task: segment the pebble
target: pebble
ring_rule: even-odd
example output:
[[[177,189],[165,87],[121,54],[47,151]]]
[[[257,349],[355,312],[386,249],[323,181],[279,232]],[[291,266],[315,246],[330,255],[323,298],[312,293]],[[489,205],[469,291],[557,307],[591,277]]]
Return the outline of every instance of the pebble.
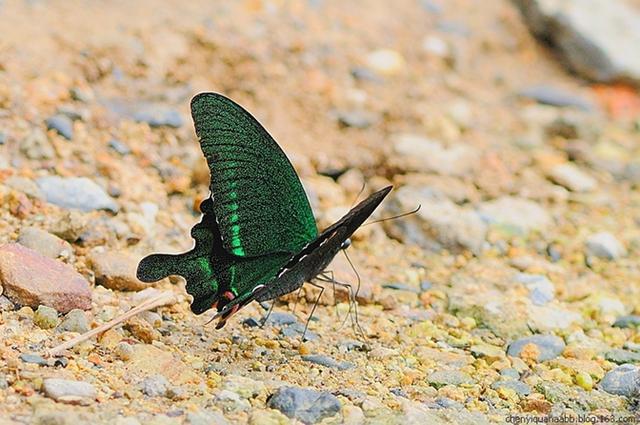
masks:
[[[48,139],[46,134],[40,129],[33,129],[25,138],[20,141],[20,151],[28,158],[34,160],[40,160],[53,159],[56,155],[55,150]]]
[[[386,359],[391,357],[395,357],[399,355],[399,351],[385,347],[377,347],[368,352],[368,356],[370,359],[379,360]]]
[[[572,70],[583,76],[596,81],[609,82],[624,80],[640,81],[640,56],[625,54],[640,45],[640,15],[632,5],[624,2],[612,2],[605,0],[537,0],[531,1],[519,0],[515,2],[520,8],[532,32],[541,38],[548,41],[562,53],[563,63],[568,65]]]
[[[74,132],[73,129],[73,121],[67,116],[63,114],[57,114],[46,119],[45,124],[46,122],[47,129],[56,131],[59,134],[68,140],[72,140]]]
[[[66,241],[44,230],[34,227],[22,227],[20,231],[17,241],[20,244],[35,251],[44,256],[54,259],[59,257],[70,258],[73,252],[73,249],[70,244]]]
[[[63,208],[75,209],[86,212],[96,210],[108,210],[116,213],[119,209],[118,204],[99,186],[91,180],[85,177],[71,177],[45,176],[37,179],[37,184],[48,202]]]
[[[89,329],[89,327],[86,315],[84,311],[79,309],[74,309],[68,312],[62,321],[57,327],[57,330],[62,331],[81,333],[86,333]]]
[[[609,260],[615,260],[626,255],[626,251],[623,245],[618,241],[614,235],[608,232],[602,232],[593,234],[586,239],[586,252],[590,255]]]
[[[555,299],[555,288],[552,282],[546,277],[542,275],[538,275],[521,273],[516,276],[515,280],[520,283],[524,284],[530,291],[529,297],[534,305],[544,305]]]
[[[640,315],[627,315],[617,318],[613,325],[614,327],[625,328],[631,328],[640,327]]]
[[[475,383],[475,380],[467,373],[457,370],[444,369],[435,371],[428,375],[427,382],[432,386],[436,388],[440,388],[447,385],[452,385],[456,386],[465,385],[470,385]]]
[[[311,389],[292,387],[280,387],[267,402],[269,408],[276,409],[280,411],[288,417],[296,419],[306,424],[313,424],[322,420],[336,415],[341,409],[341,404],[338,398],[327,392],[323,392]]]
[[[298,338],[303,336],[305,325],[301,323],[294,323],[292,324],[281,328],[280,333],[284,336],[290,338]],[[305,341],[313,341],[319,338],[317,334],[307,329],[305,336]]]
[[[184,120],[177,110],[160,104],[139,104],[134,107],[133,111],[131,111],[131,118],[136,121],[146,123],[153,128],[164,127],[179,128],[184,124]]]
[[[451,57],[451,50],[448,44],[441,38],[434,36],[429,35],[425,37],[422,42],[422,49],[427,53],[434,56],[441,58],[447,58]]]
[[[535,85],[523,89],[518,94],[523,97],[531,99],[541,104],[559,107],[574,107],[586,111],[590,111],[595,109],[594,105],[585,99],[573,93],[566,91],[554,86],[544,85]]]
[[[40,305],[36,311],[35,311],[33,320],[36,325],[43,329],[50,329],[56,327],[60,321],[58,317],[58,313],[54,308],[48,307],[44,305]]]
[[[7,311],[11,311],[15,310],[15,306],[6,296],[2,295],[0,295],[0,312]]]
[[[205,410],[198,410],[194,412],[188,412],[186,415],[186,424],[191,425],[228,425],[229,423],[226,419],[221,412],[217,411]]]
[[[469,348],[469,350],[474,357],[478,358],[482,358],[486,359],[490,363],[497,360],[504,358],[505,354],[503,349],[494,345],[490,345],[485,343],[480,343],[474,345]]]
[[[251,407],[249,401],[243,398],[238,394],[232,391],[226,390],[222,390],[215,396],[215,402],[216,406],[220,407],[225,413],[229,413],[249,410]]]
[[[564,350],[566,345],[562,339],[554,335],[534,335],[534,336],[523,338],[515,341],[510,344],[506,353],[510,356],[517,357],[529,358],[529,347],[533,346],[536,348],[537,356],[534,356],[535,353],[531,353],[531,357],[539,362],[550,360],[559,356]]]
[[[500,375],[509,378],[516,379],[516,380],[520,378],[520,374],[516,369],[512,368],[505,368],[500,371]]]
[[[528,327],[533,330],[544,333],[549,332],[553,332],[559,330],[565,330],[576,324],[581,324],[583,321],[582,315],[578,312],[567,310],[551,304],[543,305],[537,305],[533,304],[527,309],[529,318]]]
[[[89,401],[96,398],[96,392],[93,386],[86,382],[52,378],[44,379],[43,386],[44,394],[48,397],[60,402],[71,403],[79,403]]]
[[[117,139],[112,139],[108,142],[108,146],[112,149],[119,154],[124,156],[129,154],[131,153],[131,149],[125,144],[119,140]]]
[[[140,384],[140,388],[142,392],[146,395],[150,397],[164,397],[167,393],[167,391],[170,385],[168,381],[164,376],[159,374],[155,374],[144,379]]]
[[[137,344],[133,346],[133,354],[130,361],[126,364],[125,369],[126,373],[145,375],[161,374],[170,382],[174,385],[180,385],[192,382],[199,382],[201,377],[191,368],[184,363],[180,358],[176,357],[171,353],[149,344]]]
[[[573,192],[590,192],[595,190],[598,184],[596,180],[573,164],[569,163],[565,163],[556,166],[551,169],[548,176],[556,183]]]
[[[577,385],[587,391],[590,391],[593,387],[593,379],[589,373],[583,372],[582,371],[575,375],[576,386]]]
[[[332,358],[328,356],[324,355],[303,355],[302,359],[306,361],[324,366],[329,368],[341,370],[348,370],[356,366],[352,363],[344,361],[343,362],[339,362]]]
[[[537,203],[528,199],[506,196],[494,200],[482,203],[479,208],[479,212],[486,221],[492,225],[501,227],[511,231],[517,234],[525,235],[534,230],[543,231],[549,227],[552,223],[552,219],[548,211]]]
[[[43,199],[44,197],[36,183],[31,179],[14,175],[10,177],[4,181],[4,185],[24,193],[31,198],[38,199]]]
[[[630,397],[636,397],[640,392],[640,367],[630,364],[624,364],[608,372],[599,383],[599,387],[604,391],[608,393]]]
[[[435,173],[444,176],[455,176],[460,177],[468,175],[475,164],[477,153],[469,146],[460,144],[449,147],[445,147],[438,141],[426,138],[419,135],[407,133],[402,133],[392,136],[393,157],[388,158],[391,164],[403,170],[424,173]]]
[[[272,311],[265,323],[269,325],[284,326],[290,325],[299,322],[296,316],[290,313]]]
[[[88,282],[70,266],[55,260],[45,257],[30,249],[18,244],[5,244],[0,247],[0,282],[4,288],[5,295],[13,302],[20,305],[26,305],[35,309],[42,305],[50,306],[61,313],[66,313],[76,308],[86,310],[91,308],[92,294]]]
[[[364,129],[368,128],[375,123],[377,119],[375,115],[369,112],[356,110],[352,110],[350,111],[339,111],[337,114],[337,119],[341,126],[360,129]]]
[[[132,359],[134,355],[134,350],[131,344],[123,341],[118,343],[115,348],[114,352],[117,357],[124,361],[128,361]]]
[[[159,340],[161,336],[160,334],[151,324],[137,316],[128,319],[123,328],[130,332],[132,336],[136,338],[145,343],[150,344],[154,341]]]
[[[152,283],[143,282],[137,279],[136,273],[138,262],[136,258],[128,254],[116,251],[110,251],[104,252],[94,251],[89,256],[88,261],[95,274],[95,280],[96,284],[101,285],[109,289],[124,291],[140,291],[152,285]]]
[[[522,397],[531,394],[532,390],[531,387],[523,382],[516,380],[504,380],[500,381],[497,381],[491,384],[491,389],[498,390],[502,388],[512,390]]]
[[[19,357],[23,362],[27,363],[36,364],[42,366],[47,366],[50,364],[49,363],[46,359],[41,356],[37,354],[24,353],[19,355]]]
[[[622,349],[614,349],[605,353],[605,359],[612,362],[617,364],[636,363],[640,363],[640,353],[635,352]]]
[[[367,66],[376,73],[385,76],[390,76],[397,75],[405,69],[406,63],[404,57],[397,51],[389,49],[380,49],[372,52],[367,55],[366,60]]]

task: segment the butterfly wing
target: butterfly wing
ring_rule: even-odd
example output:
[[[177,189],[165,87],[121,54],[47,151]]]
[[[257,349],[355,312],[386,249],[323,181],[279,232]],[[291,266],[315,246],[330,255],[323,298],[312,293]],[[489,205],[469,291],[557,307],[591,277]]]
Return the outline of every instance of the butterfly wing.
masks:
[[[275,141],[252,115],[230,99],[215,93],[202,93],[192,98],[191,109],[197,135],[211,173],[210,187],[214,202],[213,209],[217,218],[223,246],[227,252],[240,257],[251,257],[280,252],[296,253],[310,241],[316,238],[318,233],[311,207],[302,185],[292,165]]]

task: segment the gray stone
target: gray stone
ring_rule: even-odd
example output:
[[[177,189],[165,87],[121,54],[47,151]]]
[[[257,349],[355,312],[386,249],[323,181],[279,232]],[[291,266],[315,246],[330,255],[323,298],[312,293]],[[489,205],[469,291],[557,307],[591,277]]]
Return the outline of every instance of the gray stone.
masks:
[[[2,295],[0,295],[0,312],[7,311],[11,311],[15,310],[15,305],[6,296]]]
[[[74,332],[81,333],[87,332],[89,329],[87,318],[85,312],[79,309],[73,309],[67,314],[61,323],[57,326],[57,330],[62,331]]]
[[[616,320],[613,325],[614,327],[627,328],[640,327],[640,315],[625,315],[627,316],[622,316],[617,319]]]
[[[67,115],[61,114],[57,114],[53,116],[46,119],[46,124],[48,129],[55,131],[66,139],[70,141],[73,137],[73,122]]]
[[[565,163],[555,166],[550,170],[549,177],[556,183],[573,192],[589,192],[595,190],[597,187],[597,181],[576,166],[570,163]]]
[[[275,311],[270,314],[267,320],[266,324],[271,325],[284,326],[293,324],[298,321],[296,316],[290,313],[279,312]]]
[[[516,281],[525,285],[530,291],[529,297],[534,305],[545,305],[554,299],[555,295],[555,288],[552,282],[542,275],[537,275],[521,273],[516,276]]]
[[[70,403],[93,399],[96,397],[96,392],[93,386],[87,382],[50,378],[43,381],[43,390],[46,396],[57,401],[66,402],[70,402]]]
[[[460,144],[449,147],[443,146],[440,142],[417,135],[404,133],[393,136],[392,143],[394,155],[389,159],[390,164],[403,170],[424,173],[434,173],[446,176],[465,176],[471,172],[475,163],[477,153],[469,145]]]
[[[633,397],[637,396],[640,392],[640,367],[630,364],[624,364],[608,372],[599,383],[600,389],[611,394]]]
[[[317,364],[330,368],[341,370],[345,370],[353,368],[355,364],[348,362],[339,362],[332,358],[328,356],[324,355],[303,355],[302,358],[305,361]]]
[[[76,209],[87,212],[88,211],[105,209],[114,212],[119,211],[119,206],[103,189],[90,179],[83,177],[70,177],[48,176],[37,179],[37,183],[48,202],[64,208],[69,208]]]
[[[20,231],[17,241],[20,244],[37,252],[46,257],[55,259],[59,257],[70,258],[73,252],[71,245],[66,241],[44,230],[34,227],[22,227]]]
[[[594,104],[579,96],[574,94],[552,86],[544,85],[536,85],[525,88],[518,93],[520,96],[534,100],[541,104],[560,107],[573,107],[588,111],[595,109]]]
[[[29,178],[14,175],[5,180],[3,184],[11,188],[24,193],[28,196],[32,198],[43,199],[43,195],[36,183],[36,182]]]
[[[520,374],[516,369],[512,368],[507,368],[500,370],[500,375],[507,378],[516,379],[516,380],[520,378]]]
[[[119,140],[117,139],[111,139],[108,144],[111,149],[112,149],[121,155],[126,155],[130,153],[131,153],[131,149],[125,144]]]
[[[280,332],[282,336],[293,338],[302,337],[305,330],[305,325],[301,323],[297,322],[290,325],[282,327]],[[312,341],[318,339],[318,335],[315,333],[307,329],[306,333],[303,338],[307,341]]]
[[[483,218],[491,225],[501,227],[511,231],[516,234],[525,235],[532,231],[543,231],[549,227],[552,223],[552,219],[548,211],[537,203],[527,199],[507,196],[494,200],[482,203],[478,209]]]
[[[618,241],[614,235],[608,232],[601,232],[589,236],[586,241],[586,249],[588,254],[601,258],[609,260],[614,260],[626,255],[626,251],[623,245]]]
[[[519,339],[510,344],[507,351],[507,354],[514,357],[519,357],[525,345],[532,344],[536,345],[538,347],[539,353],[537,360],[541,362],[552,359],[560,355],[564,350],[566,345],[562,339],[554,335],[535,335],[533,336]]]
[[[325,418],[331,417],[337,414],[341,408],[341,404],[338,398],[327,392],[322,392],[310,389],[291,387],[280,387],[267,402],[268,407],[279,410],[289,418],[294,418],[301,421],[306,424],[313,424]]]
[[[427,376],[427,380],[430,385],[439,388],[448,385],[452,385],[456,386],[475,383],[475,380],[471,376],[466,373],[462,372],[458,370],[452,370],[446,369],[436,371]]]
[[[162,127],[167,127],[178,128],[182,126],[184,122],[179,112],[172,108],[159,104],[139,104],[131,112],[131,116],[135,121],[148,123],[151,128]]]
[[[141,391],[146,395],[150,397],[162,397],[166,395],[170,385],[168,381],[164,376],[159,374],[155,374],[148,377],[143,380],[140,384]]]
[[[640,55],[629,52],[636,52],[640,42],[640,14],[631,6],[621,1],[599,0],[514,0],[521,10],[528,25],[534,34],[551,43],[561,52],[566,63],[572,70],[592,80],[608,82],[619,80],[630,80],[640,84]]]
[[[495,390],[499,390],[500,388],[504,388],[512,390],[516,392],[520,397],[529,395],[532,391],[531,387],[523,382],[516,380],[510,379],[512,380],[507,380],[497,381],[492,384],[491,388]]]
[[[48,361],[41,356],[37,354],[28,353],[24,353],[19,355],[19,357],[23,362],[27,363],[36,364],[41,366],[45,366],[49,364]]]
[[[605,359],[614,363],[619,364],[625,364],[636,363],[640,362],[640,353],[635,352],[621,349],[614,349],[605,353]]]

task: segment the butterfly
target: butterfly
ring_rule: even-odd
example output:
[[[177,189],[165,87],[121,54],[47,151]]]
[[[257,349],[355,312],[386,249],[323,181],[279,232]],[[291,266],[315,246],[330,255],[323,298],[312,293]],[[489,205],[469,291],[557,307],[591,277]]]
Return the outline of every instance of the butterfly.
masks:
[[[339,251],[349,246],[351,236],[375,210],[393,187],[389,186],[374,193],[351,209],[343,218],[319,233],[309,201],[293,166],[276,142],[256,119],[241,106],[221,94],[207,92],[196,95],[191,102],[191,111],[197,136],[210,170],[210,196],[200,204],[202,219],[190,231],[195,244],[192,250],[181,254],[153,254],[141,259],[136,276],[143,282],[154,282],[172,275],[182,275],[186,281],[186,290],[193,298],[191,309],[197,315],[215,307],[219,319],[216,328],[220,330],[234,313],[254,300],[260,302],[274,299],[294,291],[321,274]]]

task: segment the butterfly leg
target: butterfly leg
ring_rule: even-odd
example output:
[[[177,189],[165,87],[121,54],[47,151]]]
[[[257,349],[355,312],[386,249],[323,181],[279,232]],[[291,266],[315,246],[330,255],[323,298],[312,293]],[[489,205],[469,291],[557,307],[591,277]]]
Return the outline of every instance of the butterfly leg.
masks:
[[[269,307],[267,312],[262,320],[260,324],[260,328],[263,328],[267,322],[269,317],[271,314],[275,305],[276,301],[275,299],[274,299]]]
[[[335,282],[334,275],[333,271],[327,270],[326,270],[322,272],[321,271],[319,280],[332,284],[333,292],[334,305],[336,312],[336,316],[339,320],[339,314],[337,298],[336,284]]]
[[[321,297],[325,289],[323,286],[316,284],[312,282],[309,282],[309,284],[315,287],[320,289],[320,292],[315,301],[306,323],[305,326],[302,337],[302,340],[304,343],[305,339],[306,333],[308,329],[309,323],[314,314],[315,311]]]

